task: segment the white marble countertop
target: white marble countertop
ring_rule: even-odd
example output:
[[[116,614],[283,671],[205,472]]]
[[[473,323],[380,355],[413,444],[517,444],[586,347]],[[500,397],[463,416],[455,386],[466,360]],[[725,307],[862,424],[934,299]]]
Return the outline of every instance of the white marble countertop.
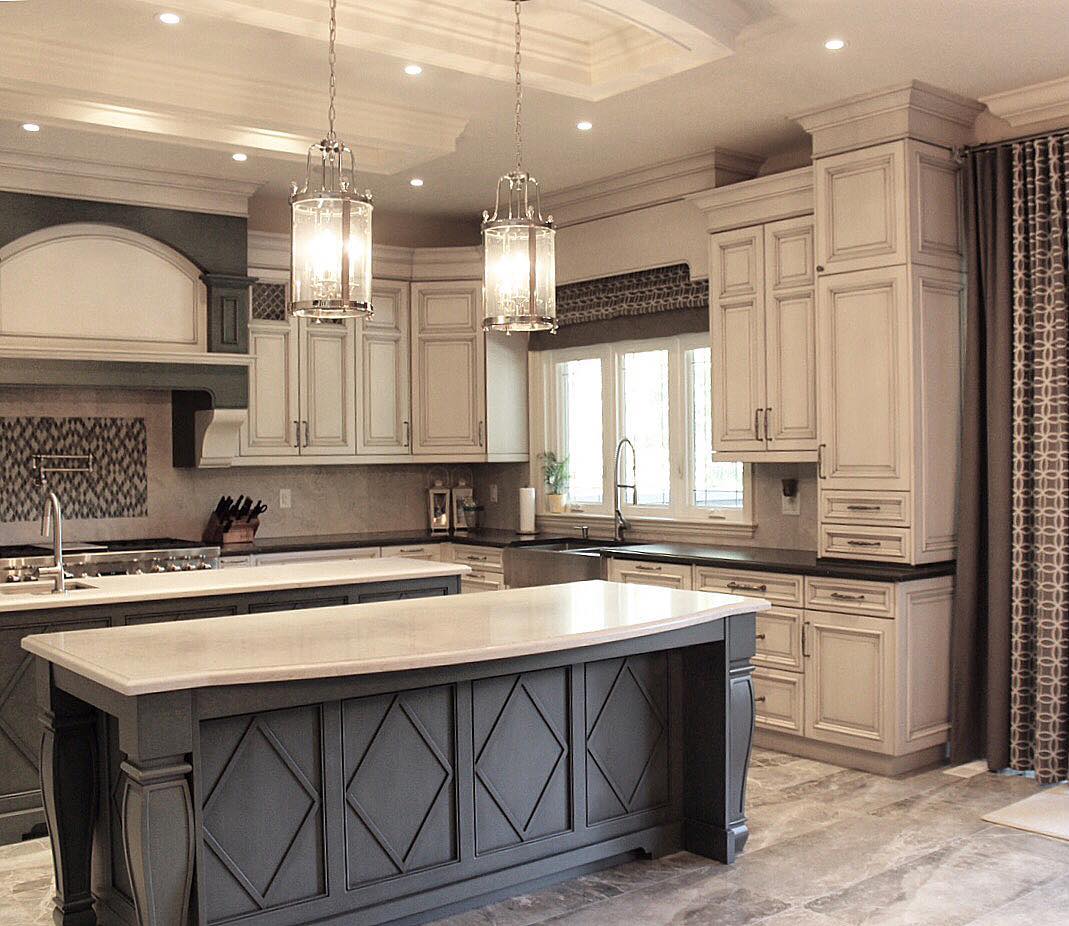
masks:
[[[723,594],[594,581],[430,599],[401,601],[35,635],[21,641],[24,649],[126,696],[213,686],[346,676],[452,665],[573,649],[668,631],[771,607],[767,601]]]
[[[0,594],[0,614],[7,612],[157,600],[164,600],[292,589],[323,587],[462,575],[471,572],[470,567],[457,564],[399,558],[376,558],[359,560],[315,562],[171,573],[93,577],[68,581],[68,585],[83,584],[91,587],[74,589],[64,594],[18,594],[14,585],[4,586],[13,591]]]

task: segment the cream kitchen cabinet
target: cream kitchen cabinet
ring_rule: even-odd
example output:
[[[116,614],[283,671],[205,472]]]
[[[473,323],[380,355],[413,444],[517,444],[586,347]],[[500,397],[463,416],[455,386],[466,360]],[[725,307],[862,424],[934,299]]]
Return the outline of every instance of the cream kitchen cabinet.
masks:
[[[249,417],[241,435],[241,455],[248,457],[327,456],[354,454],[356,448],[354,407],[355,357],[355,326],[353,321],[319,323],[306,319],[291,318],[284,321],[256,319],[250,322],[250,349],[254,358],[250,371]]]
[[[363,455],[383,455],[412,454],[410,347],[410,285],[406,282],[374,281],[372,293],[374,316],[361,322],[357,363],[356,396],[357,428],[357,453]]]
[[[719,459],[758,462],[815,460],[817,451],[816,332],[812,218],[806,216],[717,233],[711,237],[710,320],[713,361],[712,405],[713,447]]]
[[[641,584],[688,590],[692,588],[692,567],[688,565],[614,559],[610,559],[608,569],[608,580],[628,584]]]

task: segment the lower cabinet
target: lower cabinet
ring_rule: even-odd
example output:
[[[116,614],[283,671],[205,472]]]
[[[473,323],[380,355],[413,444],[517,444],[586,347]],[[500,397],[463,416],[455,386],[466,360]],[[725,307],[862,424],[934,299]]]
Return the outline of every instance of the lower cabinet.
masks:
[[[641,584],[687,590],[693,588],[692,577],[693,566],[676,564],[612,559],[609,564],[608,577],[610,581],[632,584]]]
[[[755,668],[753,679],[755,698],[755,721],[757,726],[800,735],[804,734],[804,676],[799,673],[786,672],[764,668]]]

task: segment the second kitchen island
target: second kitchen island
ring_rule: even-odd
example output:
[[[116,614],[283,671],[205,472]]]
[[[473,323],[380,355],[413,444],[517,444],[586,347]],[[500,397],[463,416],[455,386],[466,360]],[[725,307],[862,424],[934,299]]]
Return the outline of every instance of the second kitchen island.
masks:
[[[760,600],[596,581],[415,602],[407,601],[28,637],[22,646],[36,657],[37,691],[44,724],[42,778],[57,870],[56,923],[63,926],[118,922],[150,926],[205,926],[238,920],[263,925],[417,922],[641,853],[659,855],[683,848],[730,864],[746,842],[745,783],[754,716],[750,661]]]

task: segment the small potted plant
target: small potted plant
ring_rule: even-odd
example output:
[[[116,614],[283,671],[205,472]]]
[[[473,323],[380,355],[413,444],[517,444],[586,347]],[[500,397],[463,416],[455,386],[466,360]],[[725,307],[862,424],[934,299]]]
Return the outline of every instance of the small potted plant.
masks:
[[[551,513],[563,513],[565,506],[569,481],[568,458],[558,459],[555,453],[551,451],[540,454],[546,491],[546,500],[547,510]]]

